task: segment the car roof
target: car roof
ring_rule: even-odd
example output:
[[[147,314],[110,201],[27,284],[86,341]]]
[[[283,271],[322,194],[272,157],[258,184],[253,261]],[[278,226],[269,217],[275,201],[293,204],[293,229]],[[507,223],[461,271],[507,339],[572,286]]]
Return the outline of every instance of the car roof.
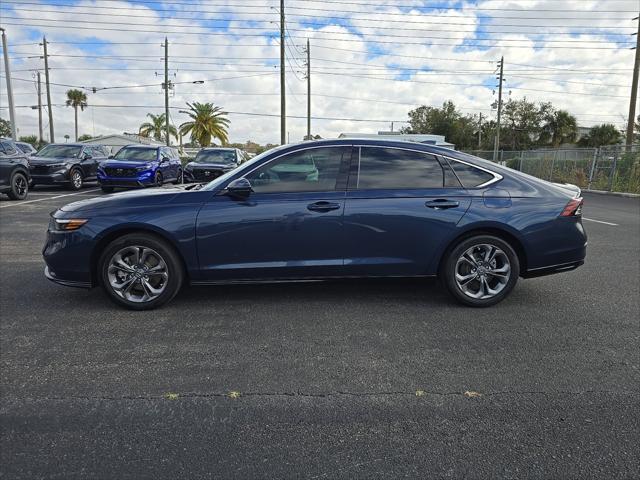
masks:
[[[233,151],[238,150],[234,147],[203,147],[198,151],[209,151],[220,150]]]
[[[147,149],[156,149],[168,146],[158,145],[150,145],[134,144],[130,144],[122,147],[122,148],[126,148]],[[169,148],[174,148],[176,147],[167,147]]]

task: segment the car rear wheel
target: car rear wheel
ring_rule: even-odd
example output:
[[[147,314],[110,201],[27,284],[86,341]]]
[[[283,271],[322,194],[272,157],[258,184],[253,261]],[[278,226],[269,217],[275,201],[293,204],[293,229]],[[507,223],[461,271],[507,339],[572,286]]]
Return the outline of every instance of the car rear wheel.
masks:
[[[105,250],[99,261],[99,269],[102,286],[113,301],[120,305],[133,310],[147,310],[159,307],[172,299],[178,292],[182,284],[184,275],[181,261],[171,246],[165,242],[151,235],[143,234],[128,234],[113,241]]]
[[[70,189],[75,190],[80,190],[83,185],[83,178],[82,173],[77,167],[71,170],[69,175],[70,181],[69,185]]]
[[[183,173],[182,169],[178,169],[177,176],[177,177],[174,183],[177,184],[182,184],[183,182]]]
[[[466,239],[457,244],[446,257],[442,272],[444,284],[452,295],[460,302],[466,305],[476,307],[485,307],[495,305],[506,297],[514,287],[519,277],[519,260],[516,253],[509,243],[497,237],[490,235],[478,235]]]
[[[9,198],[13,200],[22,200],[26,198],[28,193],[28,182],[27,178],[24,174],[20,172],[15,172],[11,179],[11,188],[8,194]]]

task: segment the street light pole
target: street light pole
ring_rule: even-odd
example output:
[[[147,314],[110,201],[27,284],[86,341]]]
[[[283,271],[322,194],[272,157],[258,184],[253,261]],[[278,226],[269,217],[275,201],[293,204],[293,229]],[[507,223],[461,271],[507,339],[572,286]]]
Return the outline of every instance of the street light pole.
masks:
[[[165,94],[165,125],[166,145],[170,147],[170,134],[169,105],[169,90],[168,65],[168,40],[165,36],[164,53],[164,76],[165,80],[164,84]]]
[[[15,113],[15,109],[12,86],[11,79],[9,56],[5,29],[0,26],[0,30],[2,33],[2,44],[4,55],[4,60],[6,80],[8,100],[12,137],[14,141],[18,141]]]

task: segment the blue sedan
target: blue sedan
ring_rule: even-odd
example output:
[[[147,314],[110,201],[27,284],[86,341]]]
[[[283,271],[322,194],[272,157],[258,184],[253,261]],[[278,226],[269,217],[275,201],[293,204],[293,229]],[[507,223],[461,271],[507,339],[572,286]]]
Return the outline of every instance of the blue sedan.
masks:
[[[350,277],[440,277],[451,295],[465,305],[480,307],[494,305],[508,295],[520,277],[531,277],[572,270],[584,263],[587,241],[581,219],[582,201],[577,188],[553,184],[466,154],[428,145],[392,141],[347,139],[287,145],[271,150],[206,184],[183,185],[129,192],[72,203],[53,212],[43,252],[47,278],[62,285],[82,287],[101,285],[116,303],[135,310],[156,308],[172,299],[184,284],[220,284],[236,282],[316,280]]]

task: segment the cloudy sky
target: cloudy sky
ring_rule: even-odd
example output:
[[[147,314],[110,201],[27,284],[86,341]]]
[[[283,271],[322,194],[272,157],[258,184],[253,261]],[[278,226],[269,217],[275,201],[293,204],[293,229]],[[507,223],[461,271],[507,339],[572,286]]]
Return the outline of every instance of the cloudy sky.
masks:
[[[287,106],[289,140],[298,142],[306,133],[305,45],[308,38],[311,46],[312,132],[328,139],[344,132],[373,132],[404,127],[408,111],[420,105],[438,106],[451,99],[466,113],[494,117],[496,62],[504,55],[506,98],[548,101],[575,114],[583,127],[609,121],[623,128],[627,117],[637,24],[640,0],[286,0]],[[53,112],[57,141],[66,134],[73,136],[73,109],[64,106],[65,92],[71,87],[87,89],[89,108],[80,114],[80,134],[136,132],[148,112],[162,114],[164,102],[161,87],[164,57],[162,42],[168,36],[170,74],[175,87],[170,100],[172,123],[179,124],[187,119],[180,111],[190,101],[213,102],[231,113],[230,141],[280,142],[279,55],[279,0],[133,1],[108,0],[86,1],[63,0],[47,1],[0,0],[0,22],[7,32],[19,135],[37,134],[37,121],[35,72],[44,72],[41,41],[45,34],[49,43]],[[0,117],[8,118],[4,65],[1,67]]]

